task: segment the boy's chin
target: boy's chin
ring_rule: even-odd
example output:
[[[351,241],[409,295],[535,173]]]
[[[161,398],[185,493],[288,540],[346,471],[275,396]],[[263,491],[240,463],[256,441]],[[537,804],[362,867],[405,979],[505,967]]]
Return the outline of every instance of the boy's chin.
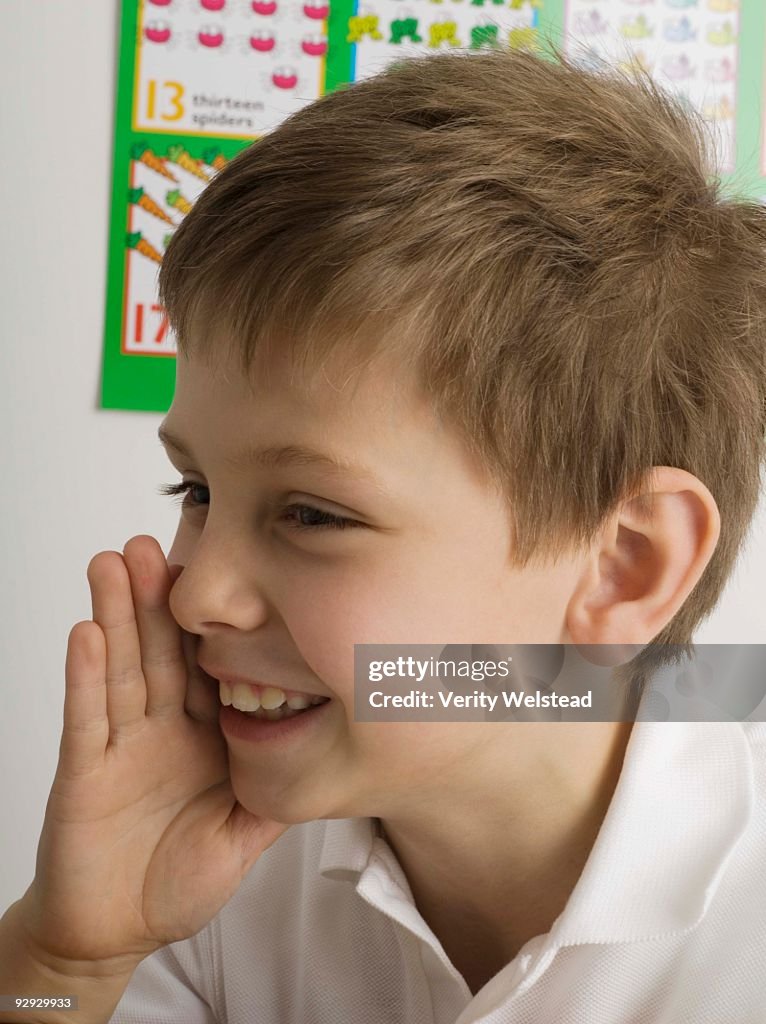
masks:
[[[286,792],[285,787],[277,784],[271,787],[253,782],[252,769],[248,770],[244,768],[240,778],[233,768],[231,774],[232,789],[239,803],[253,815],[288,825],[293,825],[330,817],[344,817],[326,802],[306,793],[295,792],[301,783],[293,784]]]

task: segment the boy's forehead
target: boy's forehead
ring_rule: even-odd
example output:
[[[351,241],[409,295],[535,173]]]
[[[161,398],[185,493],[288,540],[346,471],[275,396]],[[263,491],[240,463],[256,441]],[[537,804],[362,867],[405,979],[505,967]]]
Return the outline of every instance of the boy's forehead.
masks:
[[[178,355],[174,406],[179,410],[188,406],[190,416],[205,409],[212,413],[233,413],[241,421],[243,415],[259,420],[273,413],[281,420],[288,415],[296,422],[307,421],[314,426],[336,423],[341,427],[352,419],[357,430],[361,421],[379,428],[384,425],[400,432],[406,424],[421,425],[431,430],[437,413],[419,392],[412,378],[391,360],[379,359],[367,366],[351,366],[347,363],[328,361],[301,371],[286,351],[258,358],[247,375],[236,357],[217,354],[214,362]]]
[[[248,381],[236,360],[219,362],[214,370],[202,360],[182,357],[178,360],[176,386],[172,406],[161,426],[160,436],[166,446],[196,461],[202,451],[236,470],[257,465],[270,469],[289,464],[313,466],[340,479],[355,477],[382,493],[406,492],[409,474],[424,482],[450,459],[448,438],[432,408],[394,374],[386,379],[379,365],[366,375],[318,374],[299,387],[282,364],[262,380]],[[335,466],[312,457],[316,452],[329,455]]]

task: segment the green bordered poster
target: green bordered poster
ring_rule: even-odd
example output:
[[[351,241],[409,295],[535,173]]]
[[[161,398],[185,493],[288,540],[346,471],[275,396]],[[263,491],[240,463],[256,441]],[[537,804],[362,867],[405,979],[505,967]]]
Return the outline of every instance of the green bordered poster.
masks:
[[[173,397],[176,344],[157,299],[157,271],[169,239],[208,182],[243,148],[254,143],[297,109],[344,84],[366,78],[397,59],[459,47],[477,53],[488,47],[536,48],[543,33],[561,43],[568,54],[587,67],[605,59],[614,63],[637,63],[703,113],[715,126],[724,178],[738,172],[758,191],[766,192],[766,149],[763,142],[763,53],[766,40],[766,5],[760,0],[614,0],[607,4],[590,0],[123,0],[115,132],[102,387],[102,407],[166,412]]]

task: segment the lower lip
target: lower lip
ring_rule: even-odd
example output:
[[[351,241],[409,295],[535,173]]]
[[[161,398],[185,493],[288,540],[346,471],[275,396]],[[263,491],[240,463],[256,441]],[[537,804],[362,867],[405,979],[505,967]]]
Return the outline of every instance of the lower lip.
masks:
[[[327,701],[297,715],[281,720],[272,721],[268,719],[262,719],[240,712],[232,706],[221,706],[219,714],[219,725],[224,734],[230,738],[247,742],[288,742],[305,735],[320,724],[325,716],[324,712],[333,701]]]

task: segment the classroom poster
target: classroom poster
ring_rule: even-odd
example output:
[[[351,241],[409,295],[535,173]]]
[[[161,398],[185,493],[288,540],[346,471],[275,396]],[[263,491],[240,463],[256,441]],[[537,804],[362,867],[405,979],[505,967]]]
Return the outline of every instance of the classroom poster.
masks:
[[[204,188],[235,154],[272,129],[291,113],[324,94],[327,72],[329,6],[327,0],[304,0],[300,3],[277,0],[123,0],[116,118],[102,392],[102,407],[166,411],[172,399],[176,345],[156,295],[157,271],[170,238]]]
[[[349,80],[356,81],[372,76],[388,64],[406,57],[423,55],[441,50],[459,48],[475,52],[490,48],[535,48],[543,0],[455,0],[410,0],[404,5],[401,0],[370,0],[366,3],[357,5],[347,20],[346,42],[352,47]]]
[[[606,7],[597,7],[587,0],[566,0],[565,32],[567,53],[584,66],[597,65],[601,57],[614,64],[638,64],[664,86],[702,113],[706,120],[714,125],[721,170],[728,174],[734,169],[736,88],[739,64],[740,21],[738,0],[653,0],[639,4],[634,0],[614,0]]]
[[[699,109],[714,128],[722,176],[743,170],[766,194],[766,152],[764,148],[763,55],[766,42],[766,5],[759,0],[536,0],[123,0],[115,136],[102,389],[102,407],[166,412],[173,397],[176,345],[156,296],[157,271],[169,239],[208,182],[244,147],[253,144],[292,112],[344,84],[369,77],[392,62],[436,51],[460,48],[476,54],[489,47],[537,47],[542,33],[559,42],[570,57],[584,65],[641,63],[662,85]]]
[[[592,0],[563,0],[562,21],[565,53],[586,67],[598,67],[602,58],[617,66],[641,65],[662,86],[701,113],[711,129],[717,157],[719,173],[724,186],[766,202],[766,82],[764,78],[764,54],[766,50],[766,4],[761,0],[609,0],[608,4]]]

